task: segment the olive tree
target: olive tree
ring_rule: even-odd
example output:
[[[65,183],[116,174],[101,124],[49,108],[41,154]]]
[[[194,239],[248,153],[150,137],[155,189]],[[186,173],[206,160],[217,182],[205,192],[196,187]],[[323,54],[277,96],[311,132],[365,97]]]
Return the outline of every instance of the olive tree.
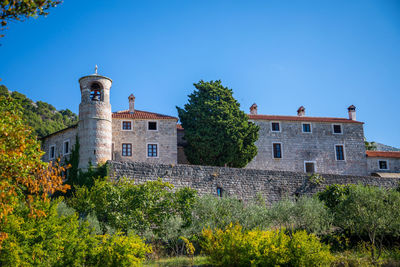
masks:
[[[367,236],[370,245],[372,261],[375,262],[380,257],[382,250],[382,243],[385,236],[389,235],[398,236],[400,232],[400,193],[395,191],[376,187],[359,185],[350,188],[348,195],[338,204],[335,210],[335,224],[345,230],[349,230],[353,234],[357,235],[361,238]]]

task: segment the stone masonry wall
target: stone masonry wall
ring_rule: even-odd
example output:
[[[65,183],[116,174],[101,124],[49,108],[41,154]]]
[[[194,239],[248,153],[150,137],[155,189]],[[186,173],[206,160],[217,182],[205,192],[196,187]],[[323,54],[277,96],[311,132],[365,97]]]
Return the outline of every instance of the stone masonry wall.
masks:
[[[280,121],[280,132],[271,132],[271,121],[265,120],[255,120],[254,122],[260,127],[259,134],[259,138],[256,144],[258,151],[257,155],[245,168],[304,172],[304,161],[314,162],[316,167],[316,172],[321,173],[343,174],[350,175],[367,175],[367,162],[364,141],[363,124],[359,123],[338,123],[342,125],[342,134],[333,134],[332,123],[318,122],[310,122],[312,131],[311,133],[302,133],[302,122],[296,121]],[[273,159],[272,144],[272,143],[281,143],[282,151],[282,159]],[[337,161],[335,155],[335,145],[344,145],[345,161]]]
[[[213,195],[217,195],[217,187],[221,188],[224,195],[232,195],[244,201],[250,200],[256,197],[258,193],[265,198],[267,203],[275,202],[287,197],[291,197],[303,195],[310,195],[322,190],[328,185],[335,184],[365,184],[393,188],[397,186],[400,180],[395,178],[380,178],[368,176],[359,176],[324,174],[325,180],[322,184],[317,186],[310,183],[307,174],[296,172],[273,171],[267,170],[245,169],[188,165],[172,165],[152,164],[140,162],[125,162],[109,161],[110,169],[110,177],[114,180],[123,177],[134,179],[136,183],[142,183],[148,181],[155,180],[159,177],[164,181],[173,184],[176,188],[189,187],[197,190],[199,195],[209,194]]]

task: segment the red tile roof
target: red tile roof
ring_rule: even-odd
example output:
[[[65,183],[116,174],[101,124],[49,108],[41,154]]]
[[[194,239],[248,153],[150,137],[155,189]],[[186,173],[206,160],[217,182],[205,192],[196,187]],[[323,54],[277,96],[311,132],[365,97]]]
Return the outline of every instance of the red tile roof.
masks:
[[[298,121],[315,122],[319,122],[340,123],[354,123],[363,124],[363,122],[356,121],[344,118],[319,117],[296,116],[291,116],[271,115],[256,115],[248,114],[250,120],[266,120],[287,121]]]
[[[366,151],[367,157],[376,157],[393,158],[400,158],[400,151],[368,151],[368,150]]]
[[[178,120],[178,118],[162,114],[155,113],[151,112],[137,110],[136,109],[134,113],[130,113],[129,110],[125,110],[123,111],[113,112],[112,117],[113,118],[133,119],[158,119],[156,120],[165,119],[171,119]]]
[[[184,129],[181,124],[177,124],[177,130],[184,130]]]

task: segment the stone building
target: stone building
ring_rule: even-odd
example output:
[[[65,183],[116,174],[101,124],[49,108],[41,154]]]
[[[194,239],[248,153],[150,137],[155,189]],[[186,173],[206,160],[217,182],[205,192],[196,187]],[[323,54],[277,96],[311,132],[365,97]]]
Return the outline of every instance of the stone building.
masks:
[[[90,161],[94,165],[105,162],[109,160],[169,164],[189,164],[184,153],[185,142],[184,135],[184,130],[181,125],[177,124],[178,119],[174,117],[135,109],[135,98],[133,94],[128,97],[129,110],[111,112],[110,94],[112,83],[110,78],[97,74],[97,67],[96,73],[79,78],[81,94],[81,102],[79,106],[79,120],[78,124],[48,135],[42,139],[42,150],[46,152],[42,160],[48,161],[69,156],[78,139],[79,141],[80,168],[85,169]],[[297,116],[261,115],[257,114],[257,105],[253,104],[250,108],[249,120],[260,126],[259,138],[256,144],[259,153],[245,168],[253,169],[316,173],[356,175],[369,175],[373,173],[379,176],[389,175],[388,173],[400,173],[400,152],[393,152],[365,151],[363,123],[356,120],[356,109],[353,105],[348,108],[348,118],[309,117],[305,115],[305,107],[300,107],[297,112]]]
[[[297,112],[297,116],[289,116],[261,115],[257,114],[257,105],[253,104],[250,109],[249,119],[260,127],[259,138],[256,144],[258,150],[258,154],[246,167],[251,168],[270,170],[280,170],[300,172],[363,175],[367,175],[367,162],[364,141],[363,123],[356,120],[356,114],[354,105],[348,108],[349,118],[339,118],[311,117],[305,116],[305,107],[300,107]]]
[[[383,177],[396,177],[399,175],[393,175],[393,173],[400,173],[400,151],[367,151],[366,156],[367,154],[368,173],[371,173],[373,175]]]
[[[94,165],[110,160],[127,161],[135,161],[153,163],[177,164],[177,118],[170,116],[135,109],[135,98],[133,94],[128,97],[129,103],[129,109],[124,111],[111,112],[110,93],[112,82],[110,78],[97,74],[97,67],[95,74],[85,76],[79,79],[81,94],[81,102],[79,106],[79,120],[78,124],[54,133],[42,138],[42,150],[46,152],[43,158],[44,161],[50,161],[59,158],[63,159],[69,156],[78,139],[79,141],[79,167],[85,169],[89,162]]]

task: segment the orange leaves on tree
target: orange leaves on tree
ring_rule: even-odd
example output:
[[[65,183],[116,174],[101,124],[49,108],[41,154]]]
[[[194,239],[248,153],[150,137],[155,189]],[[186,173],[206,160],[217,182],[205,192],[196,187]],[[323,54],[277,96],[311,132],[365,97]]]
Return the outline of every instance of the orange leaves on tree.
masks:
[[[47,215],[40,207],[40,202],[45,201],[49,201],[49,196],[57,191],[61,191],[65,192],[70,186],[63,184],[62,172],[66,171],[57,161],[53,164],[48,164],[41,161],[41,157],[43,153],[40,149],[40,145],[30,129],[24,123],[20,109],[18,105],[14,103],[12,98],[0,97],[0,199],[0,248],[2,240],[8,237],[1,229],[9,214],[13,212],[14,208],[20,203],[24,203],[30,208],[30,216],[35,217]]]

